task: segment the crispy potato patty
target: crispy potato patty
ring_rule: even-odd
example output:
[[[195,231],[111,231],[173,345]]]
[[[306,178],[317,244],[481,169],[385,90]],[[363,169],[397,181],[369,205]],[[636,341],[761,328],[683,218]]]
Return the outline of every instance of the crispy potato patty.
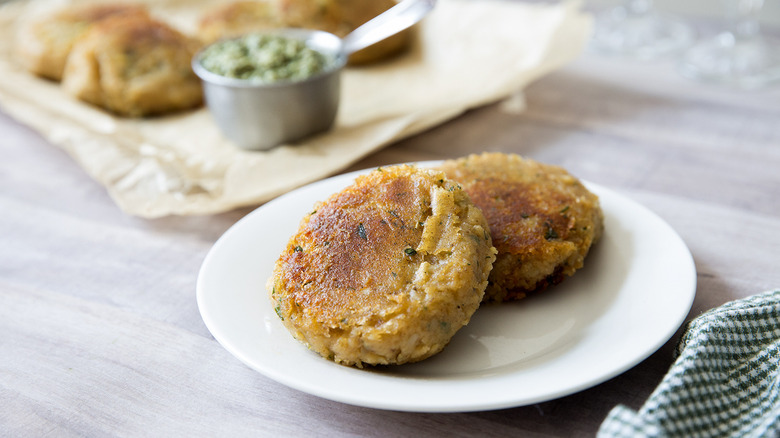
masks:
[[[222,39],[235,37],[263,30],[285,27],[285,24],[276,7],[269,1],[243,0],[226,3],[221,3],[206,12],[201,18],[198,25],[198,35],[204,42],[209,43]]]
[[[471,202],[462,189],[439,172],[404,165],[382,168],[357,178],[354,184],[319,204],[301,221],[298,232],[291,238],[276,264],[267,288],[277,313],[293,336],[324,357],[345,365],[380,364],[399,364],[422,360],[442,350],[457,331],[467,323],[481,302],[495,253],[483,214]]]
[[[202,103],[202,91],[200,81],[191,68],[190,61],[201,44],[164,23],[145,16],[118,16],[105,19],[95,24],[74,44],[66,64],[63,76],[63,87],[65,91],[78,98],[124,116],[138,117],[162,114],[192,108]]]
[[[528,293],[558,283],[581,268],[592,244],[600,238],[603,230],[603,215],[597,196],[592,193],[576,178],[560,167],[544,164],[515,155],[496,153],[485,153],[444,162],[439,168],[450,178],[460,183],[476,205],[481,208],[488,222],[495,247],[498,251],[485,296],[485,301],[507,301],[523,298]]]
[[[16,48],[20,60],[28,70],[37,75],[57,81],[61,80],[67,59],[75,42],[94,24],[111,17],[122,16],[140,16],[147,17],[148,13],[145,7],[141,5],[92,5],[68,8],[22,27],[16,41]]]

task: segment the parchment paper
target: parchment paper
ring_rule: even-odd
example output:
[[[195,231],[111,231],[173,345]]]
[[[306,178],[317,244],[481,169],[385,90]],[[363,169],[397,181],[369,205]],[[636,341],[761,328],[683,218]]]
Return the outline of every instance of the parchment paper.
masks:
[[[367,67],[346,69],[343,75],[341,107],[334,130],[296,145],[285,145],[264,153],[240,150],[224,139],[205,108],[165,117],[137,120],[120,118],[76,100],[62,92],[58,84],[31,76],[18,65],[12,52],[17,27],[26,20],[67,5],[74,1],[16,1],[0,7],[0,104],[7,113],[40,132],[54,144],[68,152],[95,180],[104,185],[117,204],[127,213],[144,217],[215,213],[242,206],[259,204],[294,188],[338,172],[363,157],[391,143],[451,119],[466,110],[514,95],[529,83],[578,56],[590,35],[591,17],[579,11],[579,1],[553,5],[529,4],[504,0],[440,0],[432,13],[418,26],[415,45],[410,52],[392,61]],[[213,2],[202,0],[146,0],[154,15],[191,34],[199,15]]]

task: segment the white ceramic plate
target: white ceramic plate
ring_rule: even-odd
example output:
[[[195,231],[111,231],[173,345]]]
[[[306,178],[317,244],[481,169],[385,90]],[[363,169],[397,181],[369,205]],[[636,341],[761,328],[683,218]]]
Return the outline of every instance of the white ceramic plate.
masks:
[[[571,278],[541,294],[511,304],[483,306],[440,354],[415,364],[361,370],[335,364],[311,352],[288,333],[276,315],[264,289],[275,262],[302,217],[311,210],[314,203],[352,183],[356,173],[331,178],[303,187],[265,204],[235,224],[216,242],[202,265],[197,284],[197,300],[203,320],[215,338],[239,360],[268,377],[296,389],[325,398],[356,405],[401,411],[446,412],[485,410],[525,405],[558,398],[593,386],[626,371],[653,353],[672,336],[689,312],[695,293],[695,266],[687,246],[668,224],[640,204],[599,185],[586,184],[599,197],[605,214],[605,235],[586,258],[586,266]]]

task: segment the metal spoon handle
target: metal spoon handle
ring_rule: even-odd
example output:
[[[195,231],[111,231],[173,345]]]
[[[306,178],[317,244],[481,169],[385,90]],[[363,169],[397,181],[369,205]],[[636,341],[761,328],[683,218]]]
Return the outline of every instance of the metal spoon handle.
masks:
[[[437,0],[404,0],[356,29],[344,38],[342,51],[346,56],[402,31],[418,22],[435,6]]]

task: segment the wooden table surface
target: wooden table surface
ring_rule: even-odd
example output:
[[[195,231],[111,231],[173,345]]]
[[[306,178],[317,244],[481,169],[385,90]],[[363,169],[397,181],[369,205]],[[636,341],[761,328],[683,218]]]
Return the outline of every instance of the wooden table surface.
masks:
[[[219,236],[252,208],[211,216],[145,220],[126,215],[116,207],[103,188],[89,178],[64,152],[0,112],[0,391],[0,436],[417,436],[592,436],[611,408],[619,403],[638,409],[672,364],[672,349],[680,332],[656,353],[622,375],[573,395],[537,404],[495,411],[445,414],[390,412],[332,402],[283,386],[246,367],[215,341],[202,321],[195,300],[196,277],[204,257]],[[696,298],[688,318],[733,299],[780,287],[780,87],[751,92],[725,90],[680,79],[669,62],[640,63],[586,55],[575,63],[531,85],[525,95],[525,111],[513,112],[498,104],[474,110],[435,129],[393,145],[355,164],[350,170],[405,161],[451,158],[482,151],[514,152],[544,162],[561,165],[579,177],[607,186],[647,206],[678,231],[692,252],[698,272]]]

